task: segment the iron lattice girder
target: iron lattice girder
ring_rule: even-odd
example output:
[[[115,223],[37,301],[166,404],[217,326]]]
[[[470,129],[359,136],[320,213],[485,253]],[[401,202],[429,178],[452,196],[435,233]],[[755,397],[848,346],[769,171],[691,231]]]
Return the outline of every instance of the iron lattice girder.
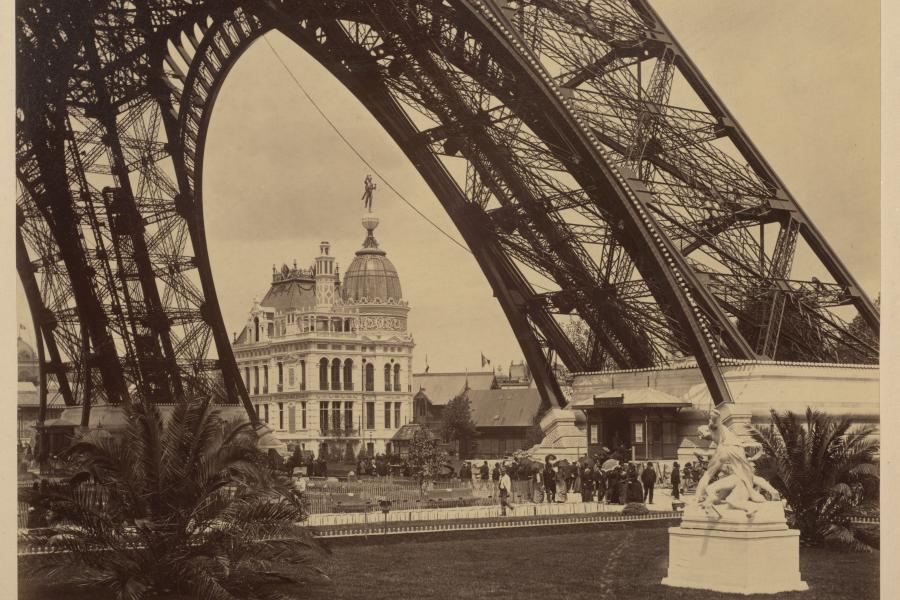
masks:
[[[516,176],[507,169],[499,169],[497,179],[502,182],[513,182],[513,187],[508,189],[501,184],[494,193],[506,207],[515,202],[517,206],[516,217],[521,223],[519,230],[525,235],[543,235],[543,240],[536,237],[529,242],[535,247],[534,256],[551,253],[542,263],[547,274],[565,287],[576,285],[585,286],[593,284],[599,270],[582,250],[581,243],[572,243],[581,236],[571,231],[572,227],[585,229],[581,226],[558,222],[552,225],[546,210],[537,203],[544,198],[537,198],[521,183],[516,184]],[[628,367],[645,366],[652,363],[652,359],[642,349],[645,344],[634,337],[635,330],[623,328],[628,321],[620,314],[599,312],[589,304],[582,304],[581,316],[591,319],[596,330],[606,330],[607,343],[614,344],[610,349],[617,353],[619,366]],[[511,145],[513,140],[506,139],[503,148],[513,149],[514,153],[494,152],[500,156],[494,162],[505,166],[514,165],[523,158],[520,147]],[[466,133],[472,141],[468,144],[483,152],[487,146],[483,141],[475,141],[482,132],[477,130],[471,130]],[[549,154],[544,157],[550,160],[556,170],[567,170],[564,164]],[[473,64],[485,66],[484,61],[475,54]],[[467,67],[464,62],[454,63],[465,71]],[[613,341],[610,335],[622,338],[625,342]],[[478,121],[464,117],[456,121]],[[445,35],[453,40],[452,32],[445,31]],[[444,55],[454,54],[449,50],[442,49]],[[413,90],[420,90],[423,85],[413,85]],[[573,276],[579,277],[579,270],[582,274],[579,279],[572,280]],[[529,163],[527,168],[535,168],[534,163]],[[412,62],[412,57],[407,57],[406,62]],[[469,70],[474,70],[478,66],[470,66]],[[626,356],[628,352],[635,353],[630,357]],[[533,221],[533,225],[527,225],[529,220]]]
[[[649,9],[641,11],[643,15],[650,15],[646,32],[641,32],[639,26],[633,30],[632,39],[637,43],[642,37],[657,36],[661,31],[676,54],[676,63],[683,72],[691,71],[685,76],[693,87],[710,108],[707,117],[699,120],[711,124],[720,124],[721,128],[715,135],[692,140],[693,143],[707,142],[710,138],[725,135],[736,138],[735,145],[746,155],[748,149],[752,147],[729,114],[724,109],[703,81],[689,60],[671,39],[670,35],[660,26],[655,26],[658,21]],[[748,157],[747,162],[753,172],[758,175],[765,184],[760,190],[772,189],[771,193],[763,194],[746,206],[753,206],[753,202],[766,204],[773,210],[768,212],[767,220],[771,220],[772,212],[779,211],[783,213],[799,213],[799,208],[789,197],[781,185],[761,159],[756,155]],[[622,101],[623,106],[618,109],[619,113],[629,113],[640,114],[636,109],[646,109],[653,112],[656,107],[650,100],[641,101],[641,98],[629,97],[628,89],[613,86],[613,96],[606,92],[606,97],[611,97]],[[593,131],[598,136],[605,137],[604,142],[620,154],[627,154],[627,143],[617,141],[606,132],[613,123],[607,120],[597,124]],[[584,8],[571,9],[566,16],[569,24],[580,29],[587,30],[596,27],[593,20],[586,18]],[[655,153],[650,158],[656,166],[666,169],[670,173],[693,184],[690,170],[679,170]],[[586,99],[583,105],[577,105],[587,121],[591,122],[591,111],[586,107],[591,101]],[[686,165],[701,165],[689,153],[681,157]],[[738,176],[735,181],[745,179],[736,169],[730,169],[728,177]],[[549,9],[541,15],[549,14],[551,8],[550,4],[561,6],[571,3],[540,3]],[[708,157],[716,157],[729,164],[736,165],[733,161],[728,162],[727,157],[713,153]],[[628,129],[620,129],[620,136],[627,137]],[[562,45],[560,52],[569,52],[569,45]],[[592,59],[583,59],[579,64],[589,64]],[[670,111],[674,109],[684,112],[684,108],[666,107]],[[690,111],[692,116],[703,115],[697,111]],[[596,73],[592,75],[602,79],[603,73]],[[571,98],[574,92],[563,90]],[[598,90],[596,94],[604,95],[604,90]],[[821,248],[817,250],[813,248],[821,257]],[[601,85],[606,85],[607,81],[603,80]],[[833,274],[836,269],[829,267]],[[797,218],[806,219],[801,214]],[[721,194],[714,199],[719,200]],[[828,266],[828,261],[822,261]],[[814,241],[811,246],[817,245]],[[716,192],[712,189],[707,191]]]
[[[47,185],[59,194],[65,187],[40,141],[37,161],[21,160],[20,178],[33,187],[37,210],[59,242],[57,271],[71,280],[74,309],[42,293],[42,304],[72,324],[83,313],[108,387],[113,356],[150,335],[161,343],[162,353],[129,351],[115,364],[139,377],[143,367],[169,369],[176,358],[179,374],[221,367],[229,397],[249,401],[235,366],[217,302],[206,251],[199,172],[210,111],[226,73],[252,41],[274,26],[280,28],[340,77],[392,133],[441,198],[470,245],[487,244],[476,254],[541,381],[543,396],[559,396],[539,345],[549,344],[571,368],[585,364],[550,313],[568,306],[590,322],[593,336],[626,367],[659,363],[678,350],[695,353],[717,403],[728,397],[715,365],[718,355],[752,356],[743,327],[752,325],[761,337],[757,349],[774,355],[782,339],[796,352],[813,352],[814,339],[828,339],[828,353],[841,344],[848,325],[822,311],[850,301],[877,331],[877,313],[648,5],[641,0],[588,2],[538,0],[505,11],[476,0],[445,3],[363,3],[350,0],[330,3],[284,2],[254,6],[258,17],[229,2],[153,2],[137,5],[94,3],[78,13],[60,3],[27,3],[17,15],[19,45],[33,51],[17,58],[34,70],[61,74],[59,80],[37,78],[19,89],[20,130],[34,137],[41,109],[51,111],[46,139],[57,137],[57,149],[66,145],[85,150],[83,164],[70,165],[69,187],[89,177],[138,178],[143,189],[124,189],[126,208],[119,223],[101,216],[110,209],[94,191],[68,209],[48,200]],[[835,277],[835,283],[787,282],[798,233]],[[670,105],[669,97],[674,68],[704,102],[707,112]],[[781,223],[776,253],[755,258],[750,224]],[[657,62],[645,97],[615,78],[652,60]],[[436,156],[461,154],[467,161],[466,200]],[[512,259],[520,261],[559,284],[558,294],[538,295]],[[703,275],[707,255],[726,266],[717,281],[749,276],[754,282],[726,289]],[[83,221],[97,241],[93,247],[55,219]],[[752,294],[772,289],[767,320],[750,307]],[[721,140],[732,141],[750,169],[710,145]],[[416,110],[436,123],[420,131],[402,112]],[[59,108],[78,126],[60,143]],[[539,62],[548,51],[562,68],[555,80]],[[93,270],[105,273],[91,291],[76,280]],[[170,183],[155,163],[171,161],[177,180]],[[212,337],[223,362],[206,361]],[[173,326],[181,330],[168,348],[164,336]],[[872,349],[863,341],[847,338],[856,351]],[[500,107],[481,104],[486,95],[500,100]],[[50,251],[51,244],[36,241],[31,250]],[[135,103],[148,101],[150,112],[135,111]],[[20,143],[20,153],[33,153],[34,144]],[[119,258],[116,272],[109,271],[112,252]],[[164,136],[155,136],[152,123],[163,124]],[[79,333],[68,324],[67,339],[76,340]],[[631,161],[634,177],[620,166]]]
[[[364,103],[410,158],[435,192],[463,236],[486,275],[513,329],[530,365],[537,367],[532,370],[546,408],[561,404],[562,395],[541,350],[538,338],[528,319],[532,315],[546,340],[560,337],[557,324],[539,314],[529,313],[528,298],[532,293],[524,280],[506,258],[493,239],[478,227],[478,218],[472,218],[472,206],[442,164],[417,141],[416,129],[383,86],[375,84],[364,75],[360,78],[341,60],[341,52],[351,39],[334,28],[327,37],[318,38],[300,27],[283,29],[284,33],[293,39],[328,68]],[[560,351],[576,366],[580,366],[578,357],[562,342]],[[273,20],[279,22],[275,13]]]

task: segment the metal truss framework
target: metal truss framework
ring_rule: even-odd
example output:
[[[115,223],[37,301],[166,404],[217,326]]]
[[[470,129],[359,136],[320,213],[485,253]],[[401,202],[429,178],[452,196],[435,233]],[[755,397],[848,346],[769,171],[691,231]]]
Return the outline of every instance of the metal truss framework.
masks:
[[[696,357],[716,405],[731,400],[718,366],[722,359],[763,357],[806,362],[878,362],[878,312],[645,0],[531,0],[500,5],[480,0],[268,0],[264,2],[157,0],[147,2],[36,0],[17,5],[17,67],[17,266],[34,319],[43,374],[62,403],[83,406],[83,424],[93,403],[117,404],[139,395],[160,403],[177,403],[201,393],[216,393],[223,403],[243,403],[252,422],[258,422],[236,367],[217,299],[204,237],[202,167],[207,129],[218,91],[234,63],[261,35],[278,30],[313,56],[355,95],[411,160],[453,220],[494,290],[531,367],[546,407],[565,404],[550,363],[557,358],[571,371],[660,367],[686,356]],[[47,407],[47,381],[42,381],[42,406]]]

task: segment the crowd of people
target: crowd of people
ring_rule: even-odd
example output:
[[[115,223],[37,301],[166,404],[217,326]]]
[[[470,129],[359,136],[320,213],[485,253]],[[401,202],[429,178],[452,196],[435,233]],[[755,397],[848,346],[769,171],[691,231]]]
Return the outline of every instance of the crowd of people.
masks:
[[[603,502],[608,504],[653,503],[655,489],[662,484],[670,485],[673,500],[678,500],[681,494],[692,490],[705,472],[705,462],[698,457],[696,463],[688,462],[682,467],[675,461],[671,470],[665,468],[660,472],[652,462],[641,463],[632,461],[604,460],[599,457],[583,458],[578,462],[558,461],[551,455],[546,458],[542,467],[536,462],[527,467],[512,461],[495,461],[491,466],[486,459],[479,462],[462,461],[457,470],[448,464],[445,477],[462,485],[497,496],[509,498],[512,494],[512,480],[530,481],[531,485],[524,495],[531,494],[533,503],[550,503],[564,501],[568,494],[580,494],[582,502]],[[350,471],[350,476],[385,477],[408,477],[412,476],[410,464],[400,456],[379,453],[373,456],[360,456],[355,465],[355,472]],[[291,472],[297,467],[304,467],[306,477],[328,477],[327,463],[322,456],[317,458],[296,448],[291,457],[277,466]],[[509,506],[508,501],[501,501],[505,511]],[[276,463],[280,457],[271,456]]]
[[[653,494],[657,478],[656,468],[650,462],[642,466],[636,463],[620,463],[608,469],[602,469],[600,465],[587,462],[580,464],[557,464],[548,456],[543,469],[533,475],[535,502],[555,502],[568,493],[579,493],[583,502],[603,502],[611,504],[625,504],[631,502],[653,502]]]
[[[653,502],[658,476],[655,466],[650,463],[642,464],[630,462],[624,462],[605,470],[601,468],[599,461],[585,461],[579,464],[566,461],[556,461],[553,456],[548,456],[542,468],[535,468],[528,471],[506,462],[495,462],[491,467],[485,460],[480,463],[463,462],[457,475],[462,482],[470,482],[474,489],[494,492],[503,491],[501,481],[504,476],[511,479],[529,480],[533,501],[538,503],[563,501],[568,494],[580,494],[583,502],[597,501],[615,504],[625,504],[629,502]],[[689,480],[693,475],[689,470],[684,479]],[[511,485],[507,485],[505,489],[510,490]]]
[[[379,453],[371,457],[362,456],[357,460],[355,476],[371,476],[376,477],[397,476],[410,477],[412,474],[412,469],[407,461],[396,456]]]
[[[672,497],[676,500],[680,499],[681,494],[693,490],[706,470],[706,462],[698,457],[697,463],[687,462],[682,468],[677,461],[673,463],[673,468],[671,473],[669,482],[672,488]]]
[[[298,468],[305,471],[305,475],[309,477],[328,477],[328,467],[327,462],[323,456],[316,457],[310,453],[304,454],[299,448],[295,448],[291,456],[286,461],[275,449],[270,449],[268,453],[269,466],[274,469],[280,471],[285,471],[291,474]]]

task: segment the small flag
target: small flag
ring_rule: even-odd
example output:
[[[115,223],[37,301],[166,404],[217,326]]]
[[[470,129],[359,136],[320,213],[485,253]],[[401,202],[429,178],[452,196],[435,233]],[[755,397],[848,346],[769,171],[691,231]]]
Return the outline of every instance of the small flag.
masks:
[[[481,364],[482,368],[486,366],[486,365],[490,365],[491,363],[490,359],[486,358],[484,354],[482,352],[481,357]]]
[[[428,357],[426,353],[425,358],[426,365],[425,368],[425,373],[428,373],[430,368],[428,362]]]

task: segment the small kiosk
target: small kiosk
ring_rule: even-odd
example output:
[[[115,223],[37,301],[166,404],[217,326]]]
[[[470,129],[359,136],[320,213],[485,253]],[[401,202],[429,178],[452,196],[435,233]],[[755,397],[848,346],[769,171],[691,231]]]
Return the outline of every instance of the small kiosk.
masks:
[[[677,415],[679,409],[692,406],[687,402],[654,388],[643,388],[623,390],[612,389],[595,393],[592,399],[574,404],[573,408],[584,411],[587,421],[587,444],[589,454],[599,453],[602,447],[614,450],[620,447],[631,448],[633,460],[676,460],[679,441]]]

